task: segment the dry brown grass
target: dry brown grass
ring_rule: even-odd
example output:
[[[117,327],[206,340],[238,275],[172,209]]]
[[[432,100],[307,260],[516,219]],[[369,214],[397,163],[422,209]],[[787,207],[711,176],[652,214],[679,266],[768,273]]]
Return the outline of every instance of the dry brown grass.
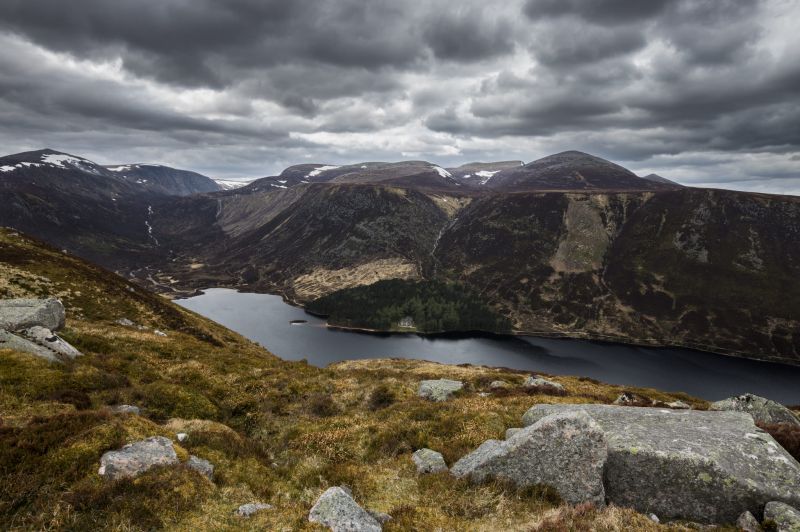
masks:
[[[566,388],[566,396],[528,394],[520,387],[527,373],[497,368],[446,365],[410,360],[346,361],[325,369],[280,360],[235,333],[157,298],[136,291],[119,279],[28,241],[15,241],[15,260],[0,255],[4,267],[27,271],[26,260],[36,255],[35,274],[49,279],[48,291],[71,294],[65,301],[70,316],[63,336],[86,354],[70,364],[52,365],[24,354],[0,350],[0,529],[135,530],[154,528],[177,530],[313,530],[306,515],[321,491],[333,485],[348,484],[361,505],[394,516],[386,530],[588,530],[647,530],[659,528],[645,517],[628,510],[611,508],[602,510],[563,508],[548,490],[518,491],[496,483],[474,486],[443,475],[417,476],[409,454],[423,445],[441,451],[450,464],[489,438],[501,438],[508,427],[519,426],[522,414],[536,403],[613,401],[623,388],[576,377],[551,377]],[[134,481],[107,483],[96,474],[100,457],[104,451],[156,434],[174,438],[177,431],[190,434],[178,451],[208,459],[216,466],[214,483],[182,467],[156,469]],[[419,380],[426,378],[451,378],[466,382],[465,392],[447,403],[430,403],[415,396]],[[276,507],[244,521],[232,514],[240,504],[260,500]],[[701,407],[706,403],[685,396],[638,389],[636,393],[667,402],[678,398]],[[143,408],[142,415],[110,415],[106,405],[133,403]],[[505,380],[513,391],[479,396],[492,380]],[[115,324],[123,316],[150,328],[144,331]],[[14,285],[18,295],[45,295]],[[167,338],[152,334],[153,327],[167,332]],[[9,243],[0,229],[0,245]]]

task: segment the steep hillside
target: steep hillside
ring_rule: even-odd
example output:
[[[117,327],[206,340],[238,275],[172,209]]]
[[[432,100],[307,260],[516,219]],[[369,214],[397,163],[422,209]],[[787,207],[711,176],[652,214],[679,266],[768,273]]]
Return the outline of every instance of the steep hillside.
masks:
[[[272,530],[321,530],[307,522],[308,511],[326,487],[346,484],[362,506],[393,516],[384,529],[496,530],[499,522],[511,529],[689,530],[680,524],[657,525],[644,515],[613,506],[603,509],[562,506],[550,489],[517,490],[498,481],[475,486],[444,474],[418,476],[411,460],[411,452],[422,447],[441,449],[450,464],[488,438],[501,438],[506,428],[518,425],[521,414],[534,404],[560,402],[612,402],[624,389],[574,377],[556,377],[566,392],[553,396],[546,390],[522,389],[523,373],[486,368],[445,366],[418,361],[376,360],[341,363],[325,369],[277,359],[262,348],[225,329],[90,264],[13,231],[0,228],[0,293],[2,297],[61,297],[67,309],[67,326],[61,335],[85,354],[68,363],[54,364],[11,350],[0,350],[0,521],[2,529],[113,530],[234,530],[242,528]],[[154,435],[173,439],[181,465],[154,467],[134,479],[106,480],[97,473],[102,453]],[[420,379],[445,377],[464,381],[466,389],[447,403],[431,403],[415,395]],[[634,393],[664,402],[680,399],[703,409],[707,403],[684,396],[633,388]],[[185,465],[189,453],[211,462],[215,468],[212,480]],[[260,501],[274,506],[245,520],[234,513],[241,504]],[[124,403],[140,407],[140,414],[117,414],[110,408]],[[508,389],[490,391],[489,382],[507,381]],[[176,432],[188,435],[179,442]]]
[[[183,196],[200,193],[216,192],[225,189],[221,185],[212,179],[199,173],[177,169],[161,165],[147,164],[129,164],[123,165],[105,166],[107,170],[117,173],[124,180],[136,183],[146,190],[161,194]]]
[[[59,247],[108,266],[121,268],[136,262],[153,260],[158,252],[148,226],[149,208],[156,196],[134,183],[130,183],[102,167],[85,159],[49,150],[17,154],[1,158],[0,163],[0,225],[13,227],[36,235]]]
[[[515,320],[518,330],[537,333],[595,337],[645,343],[688,346],[717,352],[800,364],[800,286],[796,281],[800,272],[800,198],[755,195],[735,192],[686,189],[654,194],[517,194],[475,199],[441,237],[435,256],[440,276],[471,285]]]

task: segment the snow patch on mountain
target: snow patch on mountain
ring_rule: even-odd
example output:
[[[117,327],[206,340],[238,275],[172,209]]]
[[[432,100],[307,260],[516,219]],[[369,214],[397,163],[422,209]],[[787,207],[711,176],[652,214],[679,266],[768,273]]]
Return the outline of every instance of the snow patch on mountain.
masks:
[[[499,172],[499,170],[493,171],[488,171],[485,170],[481,171],[475,172],[475,175],[482,178],[480,182],[481,185],[485,185],[495,174]]]
[[[251,183],[251,180],[241,180],[215,179],[213,180],[225,190],[229,190],[236,189],[243,187]]]
[[[431,166],[431,168],[437,172],[441,177],[446,178],[452,178],[452,174],[443,168],[439,166]]]
[[[325,165],[327,166],[322,166],[318,167],[311,171],[306,175],[307,179],[309,177],[314,177],[325,171],[329,170],[338,169],[339,167],[340,166]]]

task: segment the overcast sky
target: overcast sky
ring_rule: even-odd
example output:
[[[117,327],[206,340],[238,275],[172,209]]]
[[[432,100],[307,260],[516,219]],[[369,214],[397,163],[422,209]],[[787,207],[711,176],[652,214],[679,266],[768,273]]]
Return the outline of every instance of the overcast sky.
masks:
[[[641,174],[654,172],[687,184],[800,194],[800,0],[150,0],[1,0],[0,11],[0,151],[7,153],[48,147],[88,157],[102,163],[155,162],[196,170],[215,177],[257,177],[274,174],[290,164],[422,159],[448,166],[476,160],[532,159],[573,148],[609,158]]]

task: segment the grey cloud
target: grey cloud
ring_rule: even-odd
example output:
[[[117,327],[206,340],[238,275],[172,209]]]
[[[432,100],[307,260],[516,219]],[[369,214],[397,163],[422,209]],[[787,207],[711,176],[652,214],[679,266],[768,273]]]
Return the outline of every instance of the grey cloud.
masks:
[[[536,20],[547,18],[566,16],[576,16],[588,21],[615,25],[637,21],[655,16],[666,8],[671,0],[528,0],[525,5],[524,12],[530,18]]]
[[[511,52],[514,47],[514,43],[511,24],[505,19],[496,20],[490,12],[489,6],[485,6],[482,10],[478,10],[458,13],[454,16],[446,12],[430,20],[424,34],[424,38],[438,58],[460,61],[483,59]]]
[[[345,162],[413,157],[454,164],[470,159],[530,159],[565,149],[581,149],[670,176],[669,164],[687,181],[711,183],[718,179],[741,183],[754,176],[771,185],[798,173],[800,68],[794,56],[800,41],[780,23],[800,16],[798,5],[780,0],[533,0],[490,1],[402,0],[81,0],[3,0],[0,7],[0,142],[9,151],[53,146],[113,162],[149,159],[229,176],[268,175],[289,164],[307,161]]]

